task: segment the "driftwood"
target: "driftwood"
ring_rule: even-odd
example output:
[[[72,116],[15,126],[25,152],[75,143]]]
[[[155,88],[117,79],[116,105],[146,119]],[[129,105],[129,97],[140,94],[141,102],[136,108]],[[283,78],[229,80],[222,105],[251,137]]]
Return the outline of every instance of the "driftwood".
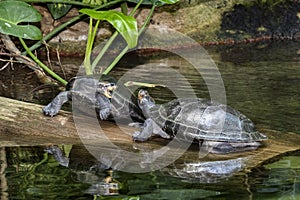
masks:
[[[83,124],[75,126],[74,119],[70,112],[60,111],[58,115],[54,117],[47,117],[42,114],[42,106],[1,97],[0,98],[0,147],[15,146],[26,146],[58,144],[77,144],[81,142],[93,144],[96,140],[99,147],[99,141],[103,141],[101,145],[104,148],[110,148],[104,137],[108,138],[111,142],[126,150],[132,150],[133,145],[141,146],[145,148],[152,149],[162,148],[166,144],[166,140],[158,138],[152,140],[144,143],[134,143],[131,138],[131,134],[137,129],[123,125],[117,125],[111,122],[101,121],[99,127],[92,127],[87,124],[88,130],[82,134],[78,135],[78,132],[82,132],[81,128],[86,126]],[[284,133],[276,131],[260,129],[260,131],[266,134],[269,138],[264,147],[262,147],[254,151],[240,153],[221,155],[210,155],[209,160],[216,160],[233,159],[241,157],[251,157],[247,162],[247,169],[253,168],[287,153],[300,150],[300,135],[292,133]],[[198,153],[193,150],[188,150],[185,154],[185,158],[190,160],[199,159]],[[99,129],[100,125],[105,136],[99,134]]]
[[[50,141],[55,141],[60,143],[72,141],[78,141],[79,138],[78,131],[75,126],[72,113],[61,110],[58,115],[54,117],[44,116],[42,112],[42,106],[36,104],[19,101],[2,97],[0,97],[0,139],[7,137],[7,139],[12,138],[18,140],[18,145],[30,145],[39,144],[31,138],[37,138],[38,142],[41,142],[46,137]],[[113,123],[105,121],[101,121],[101,127],[107,136],[112,140],[123,143],[130,142],[131,140],[131,136],[125,134],[122,135],[118,134],[119,128]],[[91,139],[100,138],[97,128],[84,135],[80,135],[81,139]],[[133,132],[136,129],[125,126],[121,128],[129,132]],[[6,142],[6,146],[12,146],[13,142],[10,144]],[[4,146],[3,139],[0,146]],[[47,143],[43,142],[38,145],[42,145]]]

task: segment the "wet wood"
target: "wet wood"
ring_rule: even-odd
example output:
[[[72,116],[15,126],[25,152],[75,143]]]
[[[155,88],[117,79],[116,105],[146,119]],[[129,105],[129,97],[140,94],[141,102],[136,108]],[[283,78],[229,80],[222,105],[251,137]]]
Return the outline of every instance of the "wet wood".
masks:
[[[121,148],[129,151],[133,151],[137,148],[143,148],[149,150],[158,149],[166,145],[168,141],[158,138],[152,140],[144,143],[136,143],[132,141],[131,134],[138,129],[105,121],[97,122],[94,127],[90,125],[91,121],[95,119],[84,116],[82,119],[81,116],[74,118],[71,112],[60,111],[58,115],[54,117],[47,117],[42,114],[42,106],[1,97],[0,98],[0,146],[25,146],[59,144],[78,144],[82,142],[92,145],[95,144],[104,148],[109,148],[108,140]],[[209,155],[205,156],[205,160],[224,160],[242,157],[248,157],[246,164],[248,169],[258,166],[275,159],[287,153],[300,150],[300,135],[295,134],[264,129],[261,128],[260,131],[266,134],[269,138],[264,147],[258,149],[254,151],[240,153],[221,155]],[[199,160],[199,150],[194,146],[182,156],[179,160],[185,158],[184,162],[196,160]],[[77,122],[75,127],[74,119]]]
[[[51,137],[68,138],[79,138],[79,136],[75,126],[72,114],[69,112],[64,111],[60,111],[57,116],[53,117],[44,116],[42,112],[42,107],[44,106],[39,105],[15,100],[2,97],[0,97],[0,134],[2,135],[35,136]],[[103,130],[113,139],[125,142],[131,141],[131,137],[128,135],[118,135],[116,131],[120,129],[117,126],[110,122],[104,121],[100,125]],[[80,137],[91,139],[99,137],[99,136],[92,127],[90,132],[85,134]],[[124,126],[122,129],[129,131],[133,131],[136,129]]]

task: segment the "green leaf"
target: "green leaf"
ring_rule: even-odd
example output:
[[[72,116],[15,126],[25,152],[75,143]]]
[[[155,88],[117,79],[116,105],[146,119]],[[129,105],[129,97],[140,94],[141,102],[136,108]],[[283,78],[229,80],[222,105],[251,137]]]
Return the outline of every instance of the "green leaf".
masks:
[[[128,45],[129,48],[134,48],[137,44],[138,38],[138,34],[137,23],[134,17],[124,15],[123,13],[116,11],[97,11],[89,9],[81,9],[80,12],[88,15],[92,18],[98,20],[105,20],[112,24],[115,29],[121,34],[126,41]]]
[[[142,4],[147,5],[153,5],[155,4],[157,6],[161,6],[167,4],[174,4],[180,1],[178,0],[143,0]],[[139,3],[140,0],[128,0],[129,2],[138,3]]]
[[[17,25],[20,23],[33,22],[37,22],[41,20],[41,16],[39,12],[27,3],[19,1],[3,1],[1,2],[0,3],[0,32],[4,34],[11,35],[27,39],[37,40],[42,38],[42,34],[39,28],[36,27],[32,25]]]
[[[36,27],[31,25],[24,25],[22,26],[13,24],[9,22],[5,22],[0,19],[0,32],[4,34],[10,35],[27,39],[36,40],[38,40],[42,38],[41,30]]]
[[[72,7],[72,5],[71,5],[56,3],[51,4],[53,3],[49,4],[47,4],[47,6],[50,12],[54,19],[58,19],[66,15],[68,12]]]

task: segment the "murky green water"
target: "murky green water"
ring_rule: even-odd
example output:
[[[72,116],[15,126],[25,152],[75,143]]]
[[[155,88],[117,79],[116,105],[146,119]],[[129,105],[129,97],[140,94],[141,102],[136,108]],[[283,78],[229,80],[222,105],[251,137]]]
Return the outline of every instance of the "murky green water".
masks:
[[[137,174],[108,170],[89,154],[82,145],[78,144],[64,150],[70,159],[68,167],[61,166],[51,155],[45,152],[43,146],[25,147],[0,147],[0,165],[1,199],[94,199],[97,194],[99,199],[300,199],[300,152],[295,152],[261,168],[254,169],[250,172],[239,171],[238,163],[234,166],[233,173],[218,173],[193,171],[191,167],[199,166],[197,159],[192,163],[183,159],[163,169],[149,173]],[[300,134],[300,42],[277,42],[275,43],[245,45],[230,47],[211,47],[207,49],[220,71],[226,90],[227,103],[247,115],[260,127]],[[179,91],[190,92],[192,88],[197,96],[209,98],[209,91],[204,81],[196,70],[185,61],[173,55],[162,54],[158,57],[127,57],[112,74],[120,79],[127,72],[137,79],[150,80],[154,77],[165,82],[169,81],[177,87]],[[42,103],[47,103],[44,94],[34,89],[39,84],[26,85],[30,76],[27,70],[16,77],[9,77],[1,76],[1,95],[22,99],[37,101],[41,98],[45,99]],[[186,78],[191,85],[190,89],[162,67],[160,71],[152,70],[150,63],[164,63],[169,67],[178,71]],[[157,101],[163,102],[175,97],[172,91],[164,88],[150,90]],[[132,74],[132,69],[138,64],[146,64],[146,69],[142,68]],[[33,92],[24,96],[24,88],[31,88]],[[221,163],[221,168],[226,169],[229,164]],[[0,75],[7,73],[3,71]]]

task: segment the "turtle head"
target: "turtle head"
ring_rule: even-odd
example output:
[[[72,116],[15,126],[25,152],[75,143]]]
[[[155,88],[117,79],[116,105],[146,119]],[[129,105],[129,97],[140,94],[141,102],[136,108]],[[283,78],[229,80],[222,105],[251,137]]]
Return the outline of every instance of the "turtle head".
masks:
[[[97,85],[97,93],[102,94],[108,98],[110,98],[108,99],[112,98],[112,94],[115,89],[116,91],[117,85],[116,87],[115,83],[105,82],[99,82]]]
[[[150,108],[154,107],[155,106],[155,102],[153,98],[149,95],[148,91],[147,91],[143,89],[141,89],[140,91],[139,89],[138,96],[138,104],[139,106],[146,118],[149,118],[149,114]]]

